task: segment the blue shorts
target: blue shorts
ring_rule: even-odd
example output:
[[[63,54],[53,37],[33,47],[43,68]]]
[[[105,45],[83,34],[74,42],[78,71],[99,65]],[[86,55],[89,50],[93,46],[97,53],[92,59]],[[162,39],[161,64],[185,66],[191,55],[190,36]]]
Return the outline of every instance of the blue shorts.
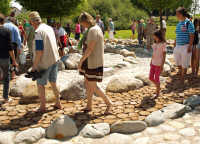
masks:
[[[43,74],[42,78],[38,79],[37,80],[37,84],[39,85],[43,85],[41,86],[47,85],[47,83],[48,81],[52,83],[56,83],[57,79],[58,71],[58,63],[54,64],[48,68],[46,72]]]

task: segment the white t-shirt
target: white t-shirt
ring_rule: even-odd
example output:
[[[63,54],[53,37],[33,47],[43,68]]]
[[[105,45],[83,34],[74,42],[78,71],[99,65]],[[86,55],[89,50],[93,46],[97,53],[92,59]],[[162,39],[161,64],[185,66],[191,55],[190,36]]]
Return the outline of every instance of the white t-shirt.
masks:
[[[66,33],[63,27],[60,27],[58,31],[58,37],[60,37],[66,35]]]
[[[165,20],[162,20],[162,22],[163,28],[167,28],[167,24]]]

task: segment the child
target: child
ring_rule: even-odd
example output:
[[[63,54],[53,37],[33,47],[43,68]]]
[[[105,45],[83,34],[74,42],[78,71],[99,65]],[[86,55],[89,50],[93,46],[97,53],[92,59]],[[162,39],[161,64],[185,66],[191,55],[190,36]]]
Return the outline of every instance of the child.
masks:
[[[162,72],[165,61],[166,55],[166,45],[164,36],[161,30],[159,30],[155,32],[153,36],[155,42],[152,47],[153,49],[153,54],[151,62],[151,66],[150,75],[149,79],[155,84],[157,90],[156,91],[156,95],[152,98],[157,98],[160,94],[160,77],[159,79],[161,72]]]

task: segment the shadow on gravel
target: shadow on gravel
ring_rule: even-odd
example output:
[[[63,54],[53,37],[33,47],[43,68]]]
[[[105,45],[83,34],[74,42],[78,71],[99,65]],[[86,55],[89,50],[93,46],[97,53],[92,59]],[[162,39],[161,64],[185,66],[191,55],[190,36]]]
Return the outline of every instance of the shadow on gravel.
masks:
[[[190,74],[186,76],[185,79],[185,83],[183,84],[180,80],[180,79],[179,75],[173,75],[169,76],[171,80],[171,81],[166,84],[166,89],[162,91],[165,94],[172,93],[170,92],[178,93],[176,94],[182,93],[186,90],[188,90],[192,88],[200,88],[200,77],[195,77]]]
[[[41,119],[43,115],[44,114],[42,114],[38,112],[28,111],[26,114],[18,118],[14,119],[12,119],[9,123],[5,124],[1,124],[0,127],[1,130],[19,130],[20,128],[29,127],[32,125],[38,124],[38,121],[41,120]],[[47,113],[52,111],[54,110],[47,110]]]

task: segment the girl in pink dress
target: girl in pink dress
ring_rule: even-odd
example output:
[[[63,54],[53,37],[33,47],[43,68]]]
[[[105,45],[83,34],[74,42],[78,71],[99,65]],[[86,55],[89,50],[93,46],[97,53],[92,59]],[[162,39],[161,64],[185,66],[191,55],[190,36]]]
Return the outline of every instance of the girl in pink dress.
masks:
[[[153,49],[153,54],[151,62],[151,66],[149,79],[155,84],[156,88],[156,95],[152,98],[157,98],[160,94],[160,75],[163,70],[164,62],[165,64],[166,52],[166,42],[163,34],[161,30],[155,32],[153,37],[155,42],[152,47]]]

